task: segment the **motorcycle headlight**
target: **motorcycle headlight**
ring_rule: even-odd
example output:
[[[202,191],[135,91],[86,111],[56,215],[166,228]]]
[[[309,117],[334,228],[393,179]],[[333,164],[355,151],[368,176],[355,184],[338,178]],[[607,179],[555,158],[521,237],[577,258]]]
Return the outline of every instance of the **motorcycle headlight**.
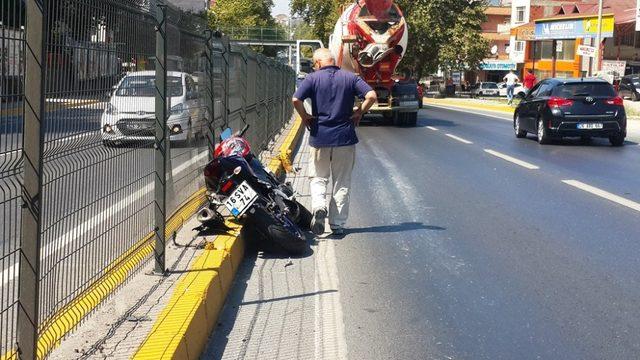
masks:
[[[113,104],[109,103],[108,102],[106,109],[106,114],[109,115],[118,115],[119,111],[118,110]]]
[[[184,105],[184,104],[181,103],[171,107],[171,115],[181,115],[186,109]]]

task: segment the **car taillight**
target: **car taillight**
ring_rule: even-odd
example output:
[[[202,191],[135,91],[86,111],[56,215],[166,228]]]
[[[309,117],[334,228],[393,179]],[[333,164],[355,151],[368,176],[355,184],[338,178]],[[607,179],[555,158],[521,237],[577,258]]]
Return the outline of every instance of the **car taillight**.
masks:
[[[618,96],[614,98],[606,100],[605,103],[609,105],[622,106],[624,106],[624,102],[622,98]]]
[[[552,108],[569,107],[573,105],[574,101],[570,99],[563,98],[557,97],[551,97],[548,101],[548,105]]]

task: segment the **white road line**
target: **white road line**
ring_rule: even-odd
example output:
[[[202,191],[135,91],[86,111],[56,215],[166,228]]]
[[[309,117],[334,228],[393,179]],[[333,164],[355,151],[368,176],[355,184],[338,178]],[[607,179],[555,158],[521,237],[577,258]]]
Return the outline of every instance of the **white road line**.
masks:
[[[463,143],[466,144],[473,144],[473,142],[467,140],[457,136],[447,133],[446,136]]]
[[[425,104],[425,106],[429,106],[442,109],[449,110],[482,116],[489,117],[505,121],[513,121],[513,117],[508,114],[503,115],[505,116],[500,116],[483,113],[486,111],[492,111],[488,110],[479,109],[475,111],[473,110],[469,110],[453,106],[452,104],[450,107],[445,106],[429,104]]]
[[[640,203],[635,202],[619,196],[608,192],[604,190],[591,186],[576,180],[562,180],[562,182],[566,184],[600,197],[616,203],[634,210],[640,212]]]
[[[507,161],[528,169],[531,170],[535,170],[539,169],[539,167],[530,163],[527,162],[496,151],[489,149],[484,149],[484,151],[492,155]]]
[[[427,128],[434,131],[438,131],[439,129],[436,128],[431,126],[427,126],[426,128]]]
[[[92,217],[84,223],[80,224],[70,231],[64,234],[57,239],[46,245],[41,250],[42,259],[48,257],[90,231],[116,214],[154,190],[154,184],[150,183],[123,199]],[[182,172],[188,169],[194,164],[208,156],[208,151],[204,151],[182,164],[173,169],[172,174],[175,177]],[[17,264],[14,264],[3,271],[0,277],[5,285],[15,277],[17,273]]]

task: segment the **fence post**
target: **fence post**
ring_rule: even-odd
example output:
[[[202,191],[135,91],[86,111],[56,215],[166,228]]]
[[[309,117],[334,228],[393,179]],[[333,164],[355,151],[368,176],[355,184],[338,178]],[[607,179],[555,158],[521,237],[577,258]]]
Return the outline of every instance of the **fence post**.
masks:
[[[44,85],[46,68],[45,55],[47,38],[46,15],[47,0],[26,0],[26,33],[24,107],[23,153],[24,171],[22,195],[21,253],[19,271],[19,290],[17,326],[17,346],[20,359],[37,359],[38,318],[41,234],[43,157],[45,105]]]
[[[215,135],[215,96],[214,67],[215,65],[213,56],[214,52],[213,44],[214,32],[210,30],[206,30],[205,33],[207,35],[206,46],[207,69],[208,81],[209,113],[210,117],[208,123],[208,133],[207,131],[208,138],[209,156],[212,157],[215,147],[216,138]]]
[[[166,211],[167,155],[168,151],[167,128],[167,56],[166,52],[167,42],[166,24],[167,16],[166,5],[160,0],[159,0],[156,9],[156,48],[155,71],[156,82],[155,113],[156,120],[155,129],[155,182],[154,186],[155,198],[155,240],[154,251],[155,261],[154,272],[157,274],[165,274],[166,222]]]

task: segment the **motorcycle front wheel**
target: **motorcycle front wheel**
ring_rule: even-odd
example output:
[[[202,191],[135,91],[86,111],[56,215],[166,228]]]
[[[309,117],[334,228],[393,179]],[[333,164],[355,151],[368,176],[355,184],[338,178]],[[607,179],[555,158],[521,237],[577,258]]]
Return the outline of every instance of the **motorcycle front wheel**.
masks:
[[[284,253],[292,255],[302,255],[308,248],[308,244],[306,239],[295,223],[285,216],[276,216],[261,206],[256,206],[247,213],[247,217],[244,225],[242,229],[242,236],[249,244],[253,244],[259,249],[271,253]]]

